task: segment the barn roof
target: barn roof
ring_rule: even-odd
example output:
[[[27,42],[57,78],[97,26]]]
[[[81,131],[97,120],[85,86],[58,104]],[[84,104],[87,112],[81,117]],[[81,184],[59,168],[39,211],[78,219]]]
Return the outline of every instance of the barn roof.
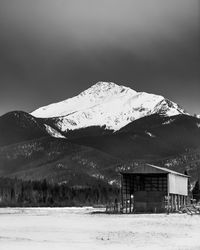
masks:
[[[169,169],[157,166],[150,164],[145,164],[141,166],[139,166],[137,167],[132,170],[128,171],[124,171],[120,173],[123,174],[140,174],[161,173],[165,173],[170,174],[168,173],[181,176],[188,178],[189,178],[189,176]]]

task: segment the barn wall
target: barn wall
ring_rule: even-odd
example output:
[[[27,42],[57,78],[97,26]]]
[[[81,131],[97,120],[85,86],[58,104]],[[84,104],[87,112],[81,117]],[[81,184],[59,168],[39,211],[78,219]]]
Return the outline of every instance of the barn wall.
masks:
[[[168,192],[172,194],[176,194],[183,195],[187,196],[188,194],[188,178],[185,178],[187,177],[171,174],[169,172],[168,179],[169,177],[168,182]]]
[[[123,174],[121,181],[122,184],[121,189],[123,213],[132,213],[133,211],[138,212],[164,212],[165,210],[164,203],[164,199],[167,194],[167,174],[159,173],[147,174],[141,173],[143,174]]]

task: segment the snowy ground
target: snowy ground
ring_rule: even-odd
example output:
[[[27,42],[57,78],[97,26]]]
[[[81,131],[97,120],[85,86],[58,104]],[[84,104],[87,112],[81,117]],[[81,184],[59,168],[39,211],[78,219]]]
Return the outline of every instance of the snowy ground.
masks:
[[[200,215],[195,215],[191,216],[182,214],[172,214],[168,215],[164,214],[138,215],[117,215],[91,214],[92,208],[4,208],[0,208],[0,249],[3,250],[34,250],[40,249],[43,250],[49,250],[53,249],[60,250],[74,250],[85,249],[89,250],[110,249],[120,250],[133,249],[151,249],[155,250],[159,249],[180,250],[200,250]]]

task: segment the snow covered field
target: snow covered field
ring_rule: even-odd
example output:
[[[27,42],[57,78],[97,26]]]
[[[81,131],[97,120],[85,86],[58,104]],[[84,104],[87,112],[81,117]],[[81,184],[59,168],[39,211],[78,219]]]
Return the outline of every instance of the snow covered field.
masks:
[[[159,249],[180,250],[200,250],[200,216],[197,215],[191,216],[183,214],[172,214],[168,215],[164,214],[138,215],[117,215],[91,214],[92,208],[0,208],[0,249],[3,250],[34,250],[40,249],[43,250],[50,249],[63,250],[77,250],[82,249],[93,250],[100,249],[104,250],[111,249],[121,250],[130,249],[151,249],[155,250]]]

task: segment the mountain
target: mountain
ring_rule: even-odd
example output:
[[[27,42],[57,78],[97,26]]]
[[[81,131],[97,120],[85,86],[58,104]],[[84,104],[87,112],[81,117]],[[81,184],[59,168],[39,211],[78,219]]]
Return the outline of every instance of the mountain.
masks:
[[[75,143],[95,148],[113,156],[118,157],[124,160],[130,160],[143,159],[147,161],[158,159],[164,157],[168,157],[186,152],[189,149],[194,149],[200,146],[200,119],[186,115],[179,115],[170,117],[157,114],[144,117],[130,123],[114,133],[107,135],[87,136],[70,139]]]
[[[186,169],[191,177],[191,181],[194,181],[200,177],[200,130],[196,124],[198,120],[191,120],[189,116],[177,116],[172,119],[156,115],[147,117],[142,118],[134,122],[116,133],[105,136],[91,136],[78,138],[70,141],[62,138],[54,138],[48,136],[0,147],[0,176],[12,178],[17,178],[25,180],[41,180],[45,179],[49,182],[54,183],[66,183],[72,186],[89,186],[99,180],[108,184],[119,185],[119,171],[132,168],[147,162],[170,168],[183,173]]]
[[[161,96],[142,92],[137,92],[127,87],[108,82],[99,82],[77,96],[61,102],[42,107],[29,114],[22,111],[13,111],[0,117],[0,177],[18,178],[28,180],[40,180],[44,179],[54,183],[67,183],[73,186],[88,186],[98,180],[110,184],[119,184],[119,170],[124,169],[129,169],[145,162],[156,164],[183,172],[187,169],[193,181],[200,177],[200,118],[189,115],[177,104]]]
[[[48,136],[48,134],[45,127],[43,123],[41,122],[36,118],[25,112],[21,111],[14,111],[6,114],[0,117],[0,146],[2,146],[16,143],[29,140],[38,138],[46,136]]]
[[[34,140],[32,140],[2,147],[0,149],[0,176],[12,178],[17,178],[25,180],[41,180],[45,179],[49,182],[54,183],[67,183],[71,185],[87,185],[100,179],[107,183],[117,183],[116,169],[122,161],[118,158],[113,157],[110,155],[90,147],[79,145],[69,142],[64,139],[60,139],[51,137],[44,137]]]
[[[140,118],[157,113],[167,116],[171,116],[181,114],[187,114],[179,105],[159,95],[150,94],[143,92],[136,92],[136,91],[124,86],[120,86],[111,82],[98,82],[93,86],[74,97],[61,102],[56,103],[37,109],[30,114],[38,118],[43,118],[45,122],[63,135],[68,136],[67,133],[74,130],[91,127],[101,127],[113,131],[117,131],[128,124]]]

